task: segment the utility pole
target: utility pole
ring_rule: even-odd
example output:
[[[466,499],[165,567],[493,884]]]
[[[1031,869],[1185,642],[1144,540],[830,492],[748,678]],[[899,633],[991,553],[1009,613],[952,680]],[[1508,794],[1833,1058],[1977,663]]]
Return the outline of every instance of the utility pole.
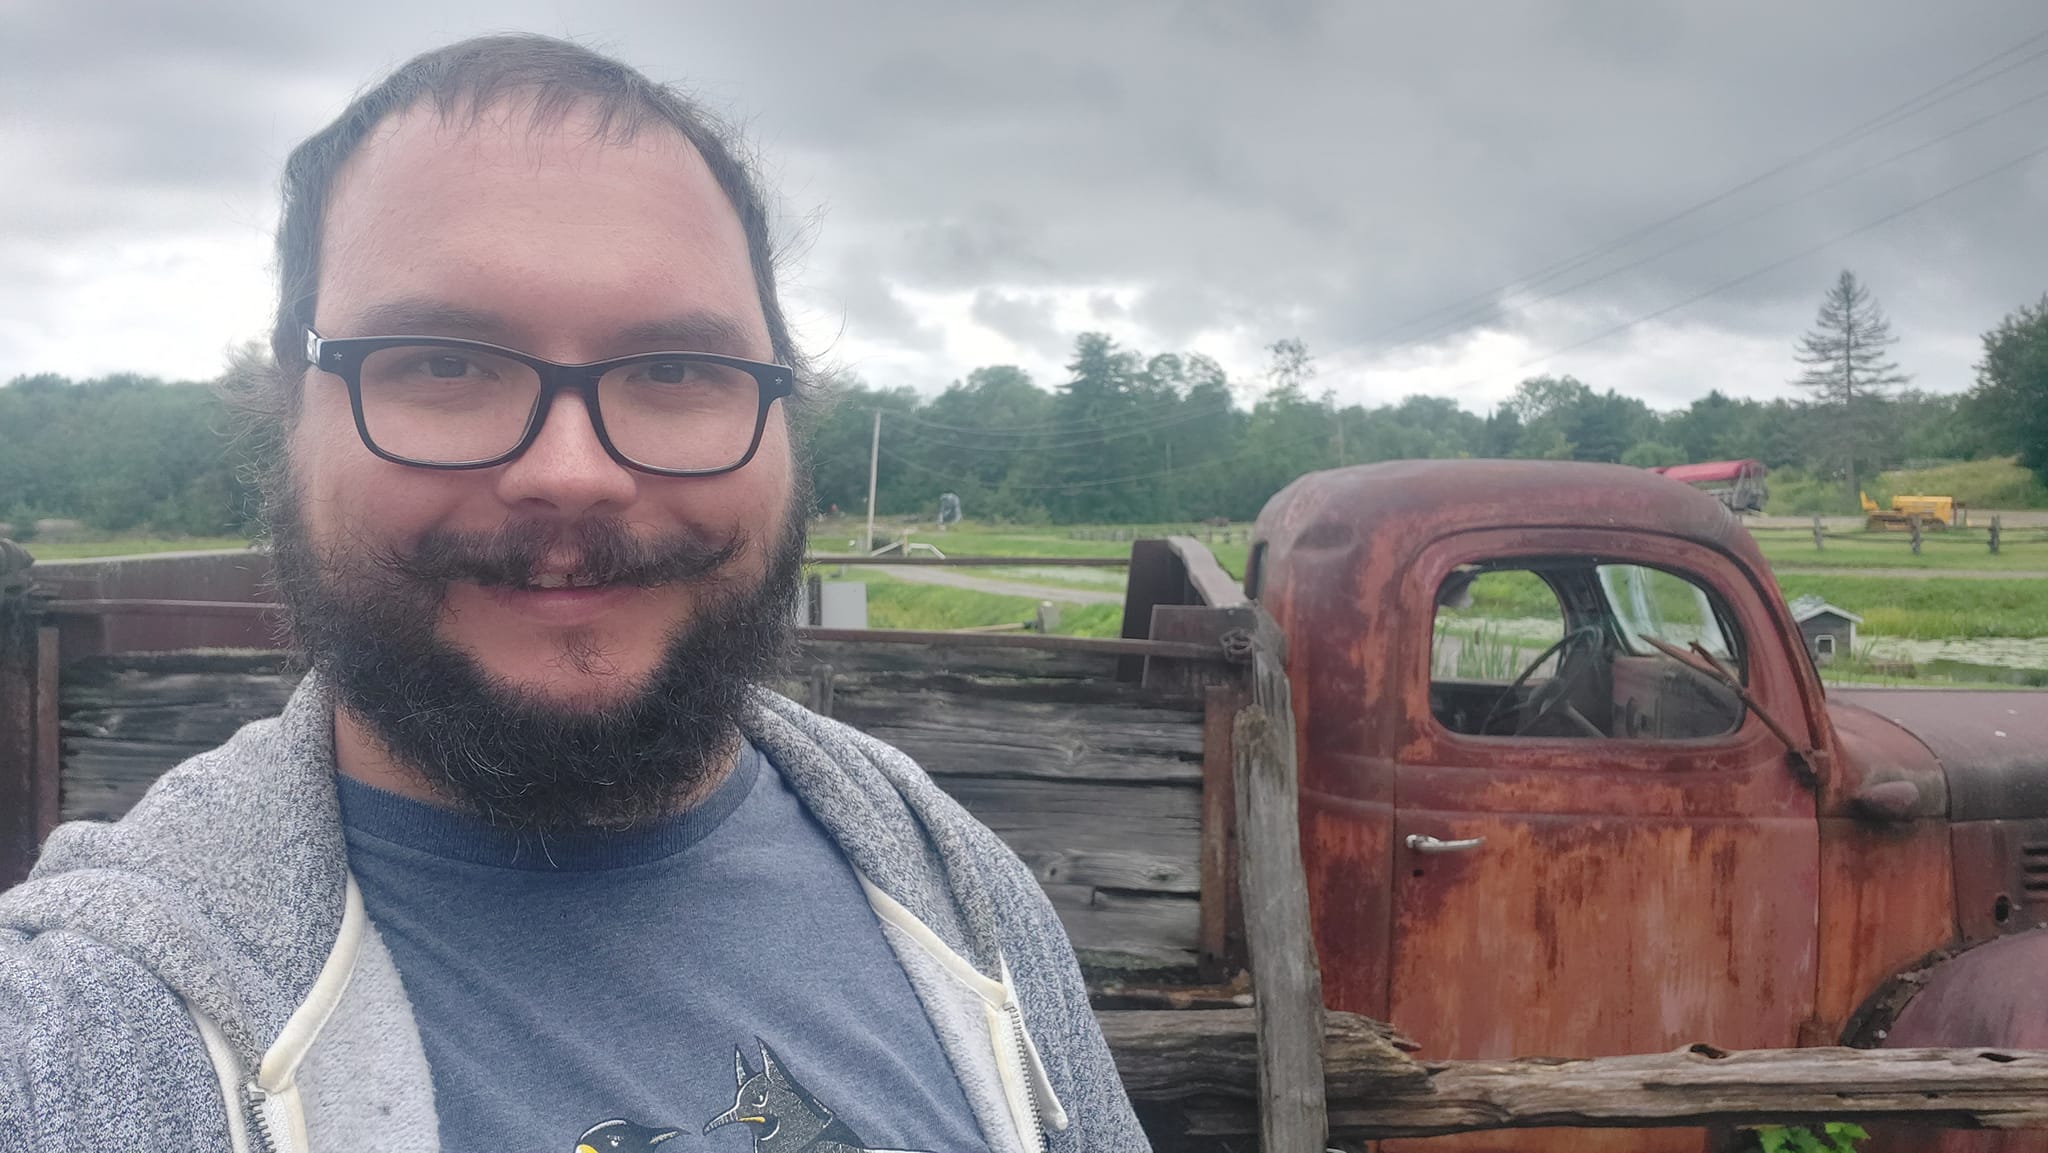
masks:
[[[878,471],[879,438],[881,419],[881,412],[878,408],[874,413],[869,482],[867,501],[867,519],[864,552],[873,553],[876,491]]]

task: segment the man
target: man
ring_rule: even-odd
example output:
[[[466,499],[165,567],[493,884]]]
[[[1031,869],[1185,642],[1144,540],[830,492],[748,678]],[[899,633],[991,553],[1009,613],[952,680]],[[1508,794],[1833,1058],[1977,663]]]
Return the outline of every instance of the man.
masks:
[[[1143,1150],[1062,929],[1028,871],[900,753],[755,687],[780,656],[800,566],[807,495],[793,447],[792,418],[810,398],[777,297],[762,198],[723,134],[689,103],[614,61],[561,41],[501,36],[462,43],[410,61],[293,153],[286,170],[274,368],[242,387],[262,456],[278,583],[312,670],[284,712],[173,771],[118,825],[68,825],[51,836],[31,881],[0,898],[0,1148],[543,1150]]]

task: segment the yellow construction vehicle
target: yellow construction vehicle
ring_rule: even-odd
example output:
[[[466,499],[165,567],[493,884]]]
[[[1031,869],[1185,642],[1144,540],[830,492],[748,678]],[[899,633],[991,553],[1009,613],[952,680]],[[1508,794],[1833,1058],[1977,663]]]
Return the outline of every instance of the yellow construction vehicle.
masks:
[[[1967,526],[1967,505],[1949,496],[1910,495],[1893,497],[1889,509],[1881,509],[1866,493],[1858,492],[1862,508],[1866,516],[1866,528],[1870,530],[1909,531],[1916,516],[1925,530],[1939,530]]]

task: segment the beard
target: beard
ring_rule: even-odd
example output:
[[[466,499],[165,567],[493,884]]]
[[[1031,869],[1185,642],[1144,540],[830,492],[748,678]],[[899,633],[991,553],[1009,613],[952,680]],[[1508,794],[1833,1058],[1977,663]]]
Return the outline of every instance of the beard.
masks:
[[[310,541],[288,480],[268,510],[275,578],[295,645],[335,688],[340,705],[365,724],[396,761],[418,772],[440,797],[496,826],[533,831],[633,827],[670,814],[730,763],[754,686],[782,669],[794,632],[793,606],[805,552],[806,496],[800,484],[777,536],[761,545],[745,534],[712,541],[695,532],[637,538],[619,518],[591,518],[567,525],[521,520],[489,533],[428,532],[404,551],[375,549],[352,538],[324,549]],[[690,618],[672,628],[655,669],[623,699],[585,708],[546,700],[492,675],[436,633],[448,584],[466,580],[487,587],[522,587],[553,557],[574,556],[576,573],[610,586],[692,585],[697,594]],[[605,667],[606,656],[587,639],[572,636],[562,651],[564,663],[585,673]],[[731,576],[733,562],[759,546],[767,549],[763,572],[751,580]]]

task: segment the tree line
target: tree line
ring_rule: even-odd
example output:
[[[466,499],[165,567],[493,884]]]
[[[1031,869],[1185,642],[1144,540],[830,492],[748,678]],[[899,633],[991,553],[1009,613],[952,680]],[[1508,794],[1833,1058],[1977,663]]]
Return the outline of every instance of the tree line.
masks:
[[[1879,471],[1914,464],[2013,455],[2048,482],[2048,300],[2016,311],[1986,335],[1975,388],[1963,394],[1914,390],[1884,352],[1894,338],[1867,290],[1844,271],[1793,355],[1811,399],[1755,400],[1714,391],[1675,411],[1656,411],[1641,400],[1567,376],[1530,377],[1484,416],[1467,411],[1449,398],[1415,395],[1385,406],[1340,405],[1331,392],[1317,390],[1314,360],[1299,339],[1276,341],[1262,379],[1232,382],[1218,363],[1200,354],[1145,355],[1096,332],[1078,337],[1064,380],[1047,390],[1012,365],[978,369],[933,397],[841,379],[836,402],[813,429],[819,506],[851,512],[865,509],[873,414],[882,414],[876,508],[887,515],[935,510],[941,492],[956,492],[970,516],[1067,522],[1157,522],[1252,517],[1287,481],[1312,470],[1393,459],[1479,457],[1601,461],[1644,467],[1744,458],[1760,459],[1806,499],[1794,512],[1855,512],[1857,492]]]
[[[1300,340],[1277,341],[1258,379],[1234,379],[1203,354],[1144,353],[1096,332],[1078,337],[1064,377],[1048,389],[1015,366],[980,367],[934,396],[840,377],[804,424],[820,510],[864,511],[875,413],[882,414],[876,509],[884,515],[934,514],[941,493],[956,493],[970,518],[1139,524],[1253,516],[1288,481],[1311,470],[1401,458],[1499,457],[1603,461],[1645,466],[1754,457],[1778,471],[1823,482],[1828,510],[1853,512],[1856,478],[1915,463],[2014,455],[2048,481],[2048,299],[2017,310],[1986,335],[1975,389],[1958,395],[1907,389],[1880,352],[1890,335],[1859,285],[1845,272],[1798,352],[1812,399],[1760,401],[1713,392],[1673,412],[1565,375],[1533,377],[1482,416],[1447,398],[1417,395],[1386,405],[1339,404],[1318,382],[1314,360]],[[75,518],[100,531],[198,535],[244,531],[252,525],[255,503],[227,433],[227,415],[210,382],[166,382],[125,375],[78,381],[42,374],[0,386],[0,518],[21,535],[40,518]]]

